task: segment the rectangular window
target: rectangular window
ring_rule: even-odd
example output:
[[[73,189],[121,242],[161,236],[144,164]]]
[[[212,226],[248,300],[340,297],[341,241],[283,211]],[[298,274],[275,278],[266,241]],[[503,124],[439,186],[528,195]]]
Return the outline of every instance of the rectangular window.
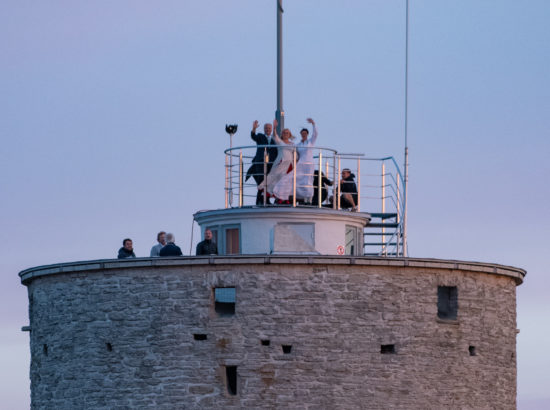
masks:
[[[207,226],[206,229],[212,230],[213,242],[216,243],[219,255],[230,255],[241,254],[240,229],[240,224],[232,224],[228,225],[217,225]]]
[[[387,345],[381,345],[381,353],[384,354],[394,354],[396,353],[394,344],[389,344]]]
[[[239,228],[227,228],[225,231],[225,254],[240,254],[240,232]]]
[[[458,302],[458,294],[456,286],[438,286],[438,317],[442,319],[457,320]]]
[[[227,388],[229,395],[237,395],[237,366],[226,366],[226,378]]]
[[[230,316],[235,314],[236,296],[236,289],[233,287],[229,287],[225,288],[214,288],[215,307],[215,311],[218,315],[223,316]]]

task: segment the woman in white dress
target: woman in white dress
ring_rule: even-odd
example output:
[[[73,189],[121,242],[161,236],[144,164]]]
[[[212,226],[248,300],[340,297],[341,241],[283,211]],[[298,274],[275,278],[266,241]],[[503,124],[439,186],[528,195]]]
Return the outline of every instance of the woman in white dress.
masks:
[[[311,138],[307,139],[309,132],[306,128],[302,129],[300,133],[302,138],[300,142],[296,146],[299,157],[296,169],[296,195],[297,199],[301,200],[306,204],[311,204],[313,195],[313,184],[314,164],[313,160],[314,150],[311,148],[315,146],[318,133],[317,134],[316,124],[312,118],[307,118],[308,123],[312,124],[313,129]]]
[[[294,145],[291,141],[292,136],[290,130],[285,128],[280,138],[277,133],[277,121],[274,119],[273,126],[274,133],[273,138],[278,147],[278,154],[270,171],[263,182],[258,187],[259,190],[266,190],[269,196],[273,196],[282,201],[288,201],[290,195],[292,191],[292,179],[283,178],[292,171]]]

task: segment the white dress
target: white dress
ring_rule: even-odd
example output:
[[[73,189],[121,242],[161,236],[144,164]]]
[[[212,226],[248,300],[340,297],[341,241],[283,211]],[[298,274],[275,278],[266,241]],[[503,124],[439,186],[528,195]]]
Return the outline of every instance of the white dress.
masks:
[[[311,138],[297,144],[296,143],[296,148],[299,155],[299,160],[297,164],[296,187],[296,195],[297,199],[301,199],[310,202],[313,196],[313,180],[315,164],[313,158],[314,154],[314,150],[311,148],[315,146],[317,135],[317,130],[315,125],[313,125],[313,130]]]
[[[278,147],[278,155],[274,162],[273,166],[263,182],[258,187],[258,189],[264,189],[271,195],[273,195],[282,200],[288,200],[289,195],[292,193],[292,178],[288,179],[287,175],[292,175],[289,171],[293,162],[293,156],[294,144],[290,143],[288,144],[281,140],[275,131],[273,138]]]

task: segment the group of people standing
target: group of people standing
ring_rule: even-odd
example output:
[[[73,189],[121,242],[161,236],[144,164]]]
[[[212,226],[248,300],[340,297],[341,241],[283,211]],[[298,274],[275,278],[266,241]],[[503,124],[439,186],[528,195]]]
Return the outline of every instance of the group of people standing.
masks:
[[[281,204],[288,203],[293,191],[293,166],[294,162],[293,153],[295,148],[297,153],[296,174],[296,198],[304,204],[312,204],[314,195],[313,182],[314,173],[313,152],[311,148],[315,146],[318,134],[315,122],[311,117],[306,120],[311,124],[313,129],[311,138],[308,138],[309,131],[306,127],[300,131],[301,139],[296,145],[293,141],[294,137],[288,128],[283,129],[280,138],[277,132],[277,120],[273,120],[273,124],[265,123],[264,128],[264,133],[255,133],[259,125],[257,120],[253,123],[251,137],[259,146],[253,159],[251,167],[247,171],[246,180],[253,176],[258,186],[258,192],[256,200],[257,205],[264,205],[264,194],[266,204],[271,204],[270,198],[274,198],[276,203]],[[264,153],[267,153],[267,161],[264,165]]]
[[[328,193],[326,186],[334,185],[321,171],[321,198],[318,197],[319,181],[319,170],[314,170],[313,149],[317,140],[318,134],[315,122],[312,118],[307,118],[307,122],[312,125],[312,135],[309,139],[309,129],[303,128],[300,132],[301,140],[297,143],[292,142],[295,138],[288,128],[283,129],[280,138],[277,132],[277,120],[264,124],[264,133],[256,133],[260,123],[256,120],[252,124],[251,139],[259,146],[246,175],[246,181],[252,176],[256,182],[258,190],[256,198],[256,205],[271,204],[270,198],[274,198],[275,204],[289,204],[294,190],[294,149],[297,153],[296,172],[296,201],[301,204],[317,206],[326,200]],[[354,180],[355,175],[346,167],[342,172],[342,177],[340,181],[341,201],[341,208],[357,211],[357,187]]]
[[[174,234],[162,231],[157,234],[157,244],[153,245],[150,252],[150,257],[160,257],[181,256],[183,255],[180,247],[175,244],[175,238]],[[204,235],[204,240],[197,244],[196,255],[217,255],[218,251],[217,246],[213,239],[212,231],[210,229],[206,229]],[[123,245],[119,250],[117,259],[136,258],[133,247],[133,241],[129,238],[123,239]]]

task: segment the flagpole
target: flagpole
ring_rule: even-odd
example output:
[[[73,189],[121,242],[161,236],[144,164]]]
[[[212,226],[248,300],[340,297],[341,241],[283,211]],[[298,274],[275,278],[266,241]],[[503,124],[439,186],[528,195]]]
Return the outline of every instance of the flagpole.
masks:
[[[282,134],[282,129],[284,129],[284,120],[283,99],[283,77],[282,62],[283,58],[282,41],[282,13],[284,12],[282,6],[282,0],[277,0],[277,108],[275,116],[278,124],[277,127],[277,132],[279,136]]]
[[[404,176],[403,187],[404,191],[403,206],[403,247],[402,251],[404,257],[408,256],[407,237],[407,226],[408,184],[409,153],[408,152],[408,48],[409,26],[409,0],[406,0],[406,33],[405,66],[405,111],[404,132],[405,140],[404,163]]]

